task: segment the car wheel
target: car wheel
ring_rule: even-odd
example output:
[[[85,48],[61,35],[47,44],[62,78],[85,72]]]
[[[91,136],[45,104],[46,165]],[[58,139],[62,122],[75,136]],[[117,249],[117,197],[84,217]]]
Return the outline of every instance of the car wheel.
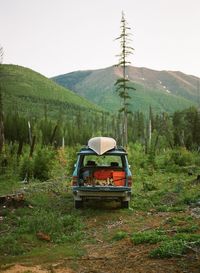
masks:
[[[121,208],[129,208],[129,201],[121,201]]]
[[[74,205],[75,209],[78,209],[83,207],[83,201],[77,200],[79,201],[75,200]]]

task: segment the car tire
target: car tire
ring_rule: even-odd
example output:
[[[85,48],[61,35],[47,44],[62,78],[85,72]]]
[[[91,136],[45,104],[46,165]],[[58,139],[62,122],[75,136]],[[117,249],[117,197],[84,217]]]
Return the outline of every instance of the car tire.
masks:
[[[121,201],[121,208],[129,208],[129,201]]]
[[[77,200],[79,201],[75,200],[74,205],[75,209],[78,209],[83,207],[83,201]]]

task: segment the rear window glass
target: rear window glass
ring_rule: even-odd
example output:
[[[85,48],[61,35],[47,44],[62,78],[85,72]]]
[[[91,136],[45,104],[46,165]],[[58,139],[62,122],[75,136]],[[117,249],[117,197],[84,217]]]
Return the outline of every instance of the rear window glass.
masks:
[[[113,155],[104,155],[100,156],[92,155],[84,156],[83,166],[107,166],[118,167],[122,167],[122,160],[121,156]]]

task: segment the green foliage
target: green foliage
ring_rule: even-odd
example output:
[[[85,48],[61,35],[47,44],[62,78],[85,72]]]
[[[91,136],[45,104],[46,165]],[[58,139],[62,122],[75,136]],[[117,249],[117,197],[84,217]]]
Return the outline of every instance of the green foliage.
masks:
[[[83,239],[83,222],[78,213],[71,214],[67,203],[68,197],[63,195],[55,196],[44,193],[34,193],[31,197],[32,210],[29,207],[19,208],[13,213],[7,212],[3,222],[0,227],[0,232],[5,233],[0,239],[0,255],[20,255],[28,252],[34,248],[46,244],[46,241],[38,241],[37,234],[40,232],[49,236],[50,239],[49,246],[66,243],[71,244],[77,243]]]
[[[145,156],[144,147],[138,142],[134,143],[129,143],[127,153],[128,151],[128,158],[129,162],[133,168],[143,168],[147,165],[147,161],[148,159],[146,154]]]
[[[52,168],[52,160],[53,160],[55,155],[54,152],[45,148],[44,148],[40,150],[39,150],[34,159],[34,169],[33,167],[34,178],[38,179],[42,181],[47,180],[50,178],[50,172]]]
[[[182,254],[184,254],[186,252],[187,248],[185,245],[185,242],[183,241],[171,240],[173,241],[164,242],[166,243],[161,244],[161,246],[151,251],[149,255],[152,258],[167,258],[179,256]]]
[[[175,112],[173,116],[174,134],[174,141],[175,145],[180,146],[184,146],[191,150],[192,149],[198,149],[198,148],[200,144],[200,114],[199,112],[196,108],[192,107],[191,108],[180,111]]]
[[[127,237],[128,236],[127,232],[123,231],[118,231],[113,237],[112,239],[115,241],[118,241],[123,239]]]
[[[169,160],[170,162],[175,164],[179,166],[183,166],[192,165],[194,163],[192,153],[187,150],[184,148],[179,148],[175,150],[170,151],[172,152],[171,153]]]
[[[20,178],[30,180],[28,179],[32,178],[38,179],[42,181],[48,180],[51,176],[51,173],[55,156],[55,151],[52,150],[47,148],[40,148],[35,154],[33,158],[31,158],[25,154],[22,158],[20,166]]]
[[[146,156],[143,151],[139,152],[137,150],[137,144],[130,152],[129,163],[134,167],[132,171],[134,180],[133,185],[133,193],[132,206],[134,209],[147,210],[154,209],[158,211],[171,212],[185,211],[188,205],[197,203],[200,198],[199,191],[200,187],[199,183],[195,183],[195,179],[200,172],[199,166],[194,164],[196,157],[196,153],[189,152],[184,149],[179,149],[184,152],[180,153],[181,157],[185,159],[180,162],[186,166],[179,166],[170,160],[173,150],[167,150],[161,154],[155,155],[156,169],[152,168]],[[192,169],[192,176],[188,174],[188,170]]]
[[[154,244],[158,242],[163,241],[168,239],[168,237],[163,231],[159,230],[157,231],[152,231],[140,232],[132,234],[132,240],[134,243],[135,244],[147,243]]]
[[[149,256],[153,258],[163,258],[178,257],[189,251],[191,247],[195,247],[200,246],[200,236],[195,234],[179,234],[175,236],[170,240],[163,242],[159,247],[155,249],[150,252]]]
[[[53,211],[48,211],[44,209],[40,208],[39,210],[34,210],[32,214],[28,218],[28,222],[26,217],[21,217],[19,221],[18,220],[19,230],[16,232],[19,234],[37,234],[37,232],[42,232],[50,236],[52,242],[57,243],[62,243],[72,241],[80,240],[82,235],[81,231],[82,225],[78,218],[73,215],[63,215],[57,212]]]
[[[33,177],[34,173],[34,164],[33,159],[29,157],[26,155],[22,158],[20,167],[20,171],[19,175],[22,180],[25,179],[29,180],[29,179]]]
[[[7,235],[9,236],[1,236],[0,239],[0,255],[20,255],[26,252],[27,250],[25,246],[21,244],[21,243],[18,239],[17,241],[17,236],[11,235]]]
[[[156,248],[150,251],[149,256],[153,258],[167,258],[179,256],[189,251],[191,247],[195,247],[200,246],[200,235],[198,234],[192,234],[189,232],[194,232],[198,230],[199,229],[196,225],[192,227],[184,227],[176,228],[176,232],[175,235],[171,236],[172,235],[167,235],[167,232],[163,230],[156,230],[140,232],[132,234],[132,240],[136,245],[145,243],[152,244],[156,244],[160,242],[162,243]],[[175,218],[170,220],[174,220],[171,223],[174,221],[176,222]]]
[[[67,193],[66,182],[62,183],[57,191],[56,177],[60,175],[63,177],[71,174],[74,163],[77,157],[76,153],[80,147],[78,144],[76,147],[67,147],[64,149],[55,149],[45,146],[41,147],[37,146],[32,158],[31,163],[33,167],[33,177],[35,163],[43,166],[39,173],[43,175],[43,168],[48,173],[48,177],[52,177],[55,183],[51,184],[50,182],[39,183],[33,180],[27,185],[26,204],[31,206],[15,209],[5,208],[1,210],[1,215],[3,219],[0,226],[0,231],[3,235],[0,239],[0,255],[29,255],[29,251],[35,251],[40,255],[43,248],[47,248],[53,252],[57,247],[62,247],[66,246],[72,249],[80,243],[85,243],[85,239],[93,234],[93,229],[94,217],[100,215],[100,226],[102,231],[102,218],[108,225],[107,216],[110,222],[111,214],[119,220],[119,211],[115,211],[111,210],[109,216],[107,215],[108,211],[88,209],[78,212],[73,210],[72,195]],[[192,246],[199,247],[199,235],[190,233],[199,232],[198,222],[193,216],[187,217],[185,215],[188,210],[188,205],[195,204],[199,199],[199,184],[193,182],[200,170],[199,166],[193,165],[193,176],[188,176],[186,171],[182,172],[183,167],[187,169],[191,165],[181,166],[174,163],[172,164],[177,167],[178,172],[169,171],[164,165],[163,162],[170,157],[172,152],[169,150],[159,154],[155,153],[155,161],[158,169],[152,169],[151,165],[144,151],[144,147],[140,143],[130,144],[128,150],[130,163],[133,168],[133,190],[132,203],[133,211],[126,211],[132,219],[139,214],[146,224],[146,216],[151,217],[159,211],[169,213],[161,213],[162,219],[162,224],[158,229],[141,232],[135,232],[131,235],[127,232],[119,229],[111,232],[113,241],[123,240],[125,238],[131,236],[132,241],[136,244],[156,244],[154,250],[148,254],[152,257],[172,257],[182,255],[188,251]],[[10,149],[12,146],[5,145],[5,153],[8,159],[8,166],[5,173],[0,178],[0,192],[9,193],[14,189],[21,187],[17,181],[12,181],[13,177],[13,170],[15,165],[15,175],[18,176],[18,170],[29,170],[29,145],[24,146],[24,154],[19,158],[11,156]],[[37,232],[41,232],[50,236],[50,242],[40,241],[37,237]],[[84,225],[86,218],[90,221],[90,217],[92,217],[92,228],[84,230]],[[134,230],[140,230],[135,221],[130,220]],[[192,158],[192,162],[196,162],[197,154],[190,152]],[[186,212],[176,216],[180,210]],[[187,164],[191,164],[191,162],[186,160]],[[20,159],[20,165],[16,164]],[[43,163],[47,164],[47,168],[43,165]]]
[[[80,145],[76,145],[75,147],[68,147],[66,148],[67,152],[66,161],[66,171],[69,177],[70,176],[71,176],[74,169],[74,166],[76,162],[77,158],[77,151],[79,151],[81,147]]]
[[[16,191],[19,187],[19,184],[18,177],[11,172],[11,173],[9,172],[4,173],[6,174],[0,175],[0,195],[2,195],[12,193]]]

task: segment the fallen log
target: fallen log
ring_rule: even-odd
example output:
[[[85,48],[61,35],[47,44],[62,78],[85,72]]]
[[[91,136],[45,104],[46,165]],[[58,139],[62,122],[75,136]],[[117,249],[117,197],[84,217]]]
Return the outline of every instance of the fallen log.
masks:
[[[0,204],[3,205],[7,206],[12,205],[16,205],[18,203],[20,204],[24,202],[25,200],[25,198],[24,193],[19,193],[15,194],[9,194],[0,196]]]

